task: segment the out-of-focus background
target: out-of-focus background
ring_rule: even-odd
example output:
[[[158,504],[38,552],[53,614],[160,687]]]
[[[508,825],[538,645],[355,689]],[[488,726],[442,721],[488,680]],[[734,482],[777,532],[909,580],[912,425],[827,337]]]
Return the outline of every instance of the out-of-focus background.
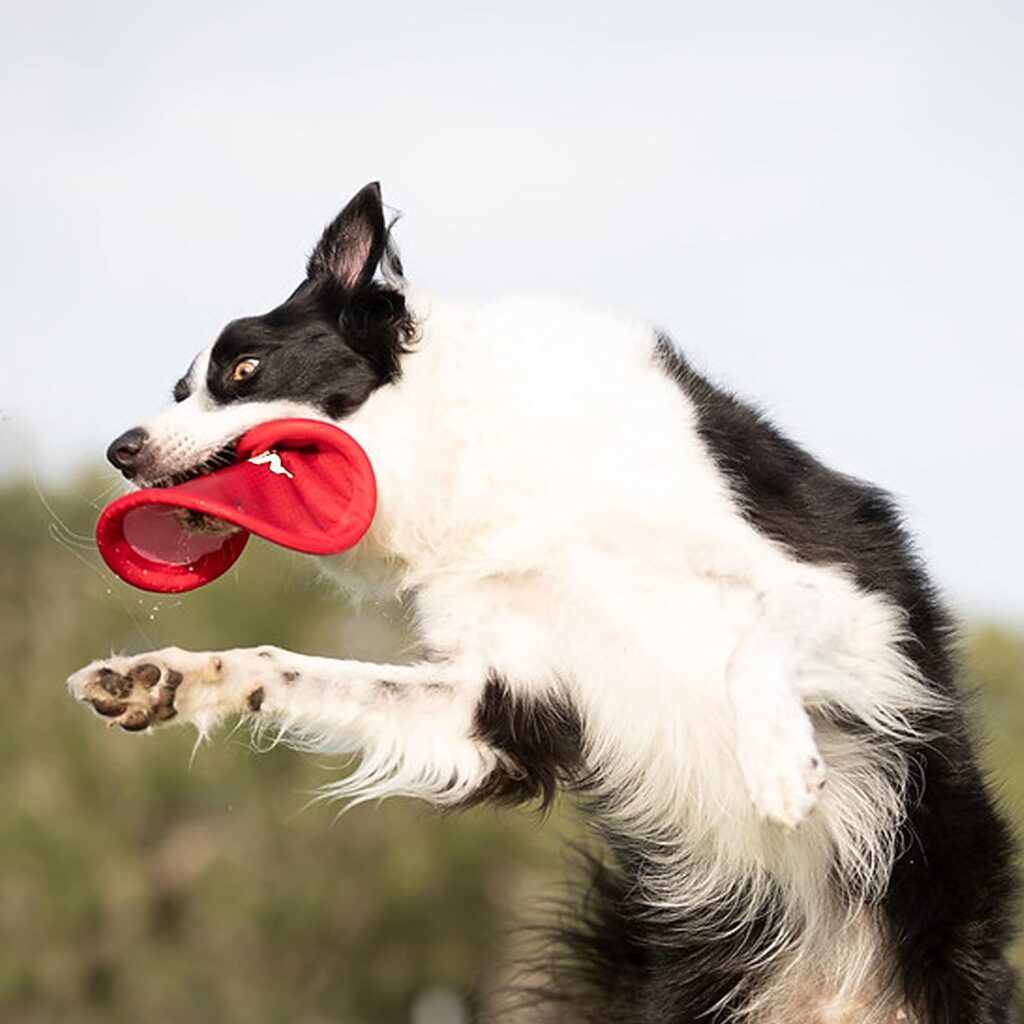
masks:
[[[397,234],[414,285],[466,300],[526,290],[571,296],[649,317],[676,335],[702,368],[756,400],[825,460],[893,489],[962,622],[990,775],[1009,814],[1024,822],[1024,548],[1021,544],[1024,346],[1024,136],[1024,7],[1010,3],[686,3],[434,4],[55,2],[0,6],[0,346],[0,767],[0,1016],[5,1022],[238,1021],[314,1024],[457,1024],[482,1007],[518,940],[507,929],[565,877],[565,840],[577,831],[568,807],[543,824],[525,814],[481,812],[445,819],[399,801],[346,813],[309,798],[342,769],[336,761],[277,749],[254,754],[238,731],[198,750],[186,729],[143,738],[108,732],[64,695],[68,671],[111,650],[274,643],[326,654],[387,657],[407,643],[402,608],[346,608],[299,558],[255,544],[228,577],[193,595],[154,599],[113,581],[89,540],[96,512],[120,487],[100,459],[108,440],[165,401],[171,384],[228,318],[269,308],[289,292],[321,227],[366,180],[381,179],[386,200],[405,212]]]

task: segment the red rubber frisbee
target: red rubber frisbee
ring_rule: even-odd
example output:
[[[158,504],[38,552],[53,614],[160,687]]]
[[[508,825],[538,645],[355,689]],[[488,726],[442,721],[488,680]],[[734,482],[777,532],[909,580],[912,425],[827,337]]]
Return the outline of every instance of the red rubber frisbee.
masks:
[[[376,483],[368,455],[348,433],[330,424],[309,419],[282,419],[261,424],[244,435],[237,444],[237,463],[172,487],[140,489],[123,496],[105,507],[96,524],[97,546],[106,564],[125,581],[148,591],[175,593],[194,589],[222,575],[241,555],[251,532],[290,549],[323,555],[341,552],[357,544],[370,526],[376,507]],[[238,528],[232,531],[195,532],[183,526],[182,510],[202,513]]]

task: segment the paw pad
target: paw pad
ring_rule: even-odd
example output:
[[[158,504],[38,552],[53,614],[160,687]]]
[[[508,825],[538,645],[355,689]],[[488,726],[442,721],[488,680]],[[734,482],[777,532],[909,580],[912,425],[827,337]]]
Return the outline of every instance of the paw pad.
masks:
[[[96,712],[127,731],[143,731],[156,722],[168,721],[177,715],[174,703],[175,693],[182,680],[182,674],[150,662],[142,662],[119,671],[109,666],[86,670],[72,679],[72,685],[79,699],[91,705]]]

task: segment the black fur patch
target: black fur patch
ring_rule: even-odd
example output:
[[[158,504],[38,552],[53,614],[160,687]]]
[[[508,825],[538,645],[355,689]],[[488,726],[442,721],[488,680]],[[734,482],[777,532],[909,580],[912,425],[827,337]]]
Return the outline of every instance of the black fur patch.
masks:
[[[779,933],[781,899],[777,893],[758,900],[757,907],[737,893],[729,904],[711,904],[683,913],[649,907],[637,898],[638,877],[648,876],[659,852],[611,841],[616,854],[612,862],[578,850],[589,885],[578,901],[561,907],[567,924],[541,930],[545,951],[534,969],[543,965],[540,983],[512,990],[520,1003],[563,1004],[569,1020],[594,1024],[728,1024],[744,1020],[742,1009],[766,976],[761,966]]]
[[[342,293],[330,280],[306,280],[285,303],[263,316],[235,320],[223,331],[212,350],[206,381],[209,393],[219,403],[254,401],[292,400],[313,405],[333,419],[341,419],[358,409],[376,389],[398,378],[401,355],[406,351],[415,329],[401,293],[373,282],[351,297]],[[245,358],[259,359],[258,370],[238,382],[232,378],[236,363]]]
[[[327,228],[309,260],[306,279],[284,303],[264,315],[236,320],[226,327],[212,349],[206,382],[209,393],[217,403],[289,400],[313,405],[332,419],[342,419],[363,404],[374,390],[397,379],[402,355],[410,349],[416,327],[399,286],[402,268],[384,219],[379,189],[374,183],[363,188]],[[234,367],[245,358],[259,360],[255,371],[236,381]],[[186,398],[192,387],[188,375],[175,386],[175,399]],[[375,273],[382,267],[387,284],[374,280]]]
[[[698,415],[698,432],[730,485],[742,512],[755,527],[806,562],[843,566],[863,590],[882,593],[907,613],[908,636],[903,652],[916,663],[928,684],[957,699],[950,714],[920,723],[937,737],[913,751],[924,780],[908,809],[897,859],[882,908],[894,949],[900,984],[921,1019],[931,1024],[996,1024],[1006,1021],[1012,981],[1003,953],[1013,934],[1012,908],[1017,882],[1010,831],[994,809],[978,769],[957,686],[951,622],[910,543],[891,499],[878,488],[832,471],[775,429],[762,415],[697,374],[666,337],[657,338],[656,359],[692,401]]]
[[[950,622],[903,529],[898,510],[887,493],[872,485],[831,470],[776,429],[763,415],[698,374],[667,338],[659,337],[656,348],[658,362],[690,398],[698,414],[698,432],[729,483],[742,512],[763,533],[787,547],[797,558],[811,563],[845,565],[863,590],[883,592],[912,616],[911,627],[928,653],[928,676],[949,692],[953,667],[949,651]]]
[[[502,761],[469,800],[470,804],[493,802],[510,805],[539,800],[542,809],[546,809],[554,798],[558,785],[573,779],[581,761],[581,725],[576,711],[566,700],[554,697],[539,699],[513,696],[504,681],[493,674],[488,680],[476,712],[474,734],[503,755]]]
[[[185,374],[175,384],[172,390],[172,397],[176,403],[184,402],[192,393],[194,389],[194,383],[193,376],[195,368],[195,359]]]
[[[172,396],[175,402],[179,403],[182,402],[190,396],[192,392],[192,388],[189,378],[187,374],[176,382],[172,390]]]

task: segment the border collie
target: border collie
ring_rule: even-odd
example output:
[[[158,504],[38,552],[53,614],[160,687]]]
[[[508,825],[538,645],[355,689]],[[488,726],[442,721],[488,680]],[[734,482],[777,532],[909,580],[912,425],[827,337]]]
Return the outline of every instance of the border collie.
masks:
[[[69,678],[72,694],[128,730],[186,721],[206,731],[226,716],[248,714],[304,749],[359,749],[360,765],[328,791],[354,801],[405,794],[448,808],[483,802],[549,801],[559,786],[574,792],[606,849],[559,971],[542,987],[563,1018],[592,1022],[804,1024],[994,1024],[1010,1020],[1015,978],[1006,960],[1015,885],[1011,837],[985,789],[958,683],[951,624],[885,493],[824,466],[752,409],[699,375],[669,338],[642,322],[548,301],[517,299],[476,307],[441,304],[406,291],[376,183],[361,190],[324,232],[294,293],[269,313],[232,321],[173,388],[174,404],[112,442],[108,458],[137,485],[158,486],[209,470],[252,426],[278,417],[305,416],[341,423],[366,449],[378,474],[379,507],[371,530],[353,552],[325,561],[330,572],[413,597],[422,652],[412,664],[374,664],[305,655],[271,647],[195,653],[174,648],[93,663]]]

